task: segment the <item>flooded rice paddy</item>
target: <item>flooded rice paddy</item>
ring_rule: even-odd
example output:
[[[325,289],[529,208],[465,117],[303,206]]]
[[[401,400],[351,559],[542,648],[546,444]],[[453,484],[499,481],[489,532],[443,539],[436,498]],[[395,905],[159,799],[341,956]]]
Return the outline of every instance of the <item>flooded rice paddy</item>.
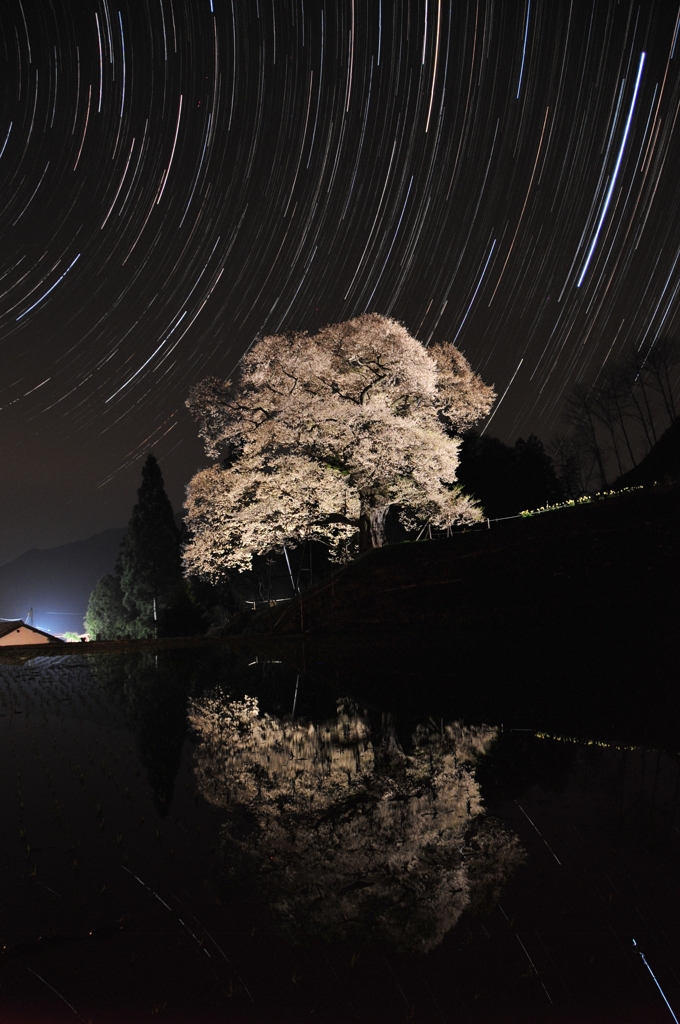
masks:
[[[467,1022],[667,1022],[680,1016],[679,767],[674,750],[541,730],[539,712],[531,726],[468,719],[453,684],[434,700],[426,693],[375,701],[346,670],[320,676],[292,663],[226,648],[50,657],[0,664],[0,850],[2,858],[0,921],[0,1020],[14,1024],[66,1022],[197,1022],[380,1021]]]

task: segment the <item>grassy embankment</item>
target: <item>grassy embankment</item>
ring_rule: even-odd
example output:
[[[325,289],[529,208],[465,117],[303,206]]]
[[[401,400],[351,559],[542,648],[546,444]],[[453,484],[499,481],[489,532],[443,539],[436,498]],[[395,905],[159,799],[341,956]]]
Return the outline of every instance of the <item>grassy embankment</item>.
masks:
[[[564,614],[573,625],[581,618],[604,630],[606,621],[616,609],[623,615],[632,609],[644,619],[653,611],[661,620],[670,609],[677,582],[680,548],[677,524],[680,511],[680,487],[632,491],[511,520],[438,540],[395,545],[371,551],[339,571],[336,575],[283,607],[243,613],[228,626],[227,633],[292,634],[367,633],[444,628],[460,632],[467,627],[491,627],[510,622],[530,628],[533,621]]]
[[[680,712],[678,617],[678,570],[680,566],[680,487],[640,490],[430,542],[397,545],[370,552],[345,568],[332,579],[285,606],[242,615],[230,625],[234,635],[248,633],[261,650],[297,665],[311,676],[380,705],[429,703],[473,720],[632,740],[678,747]]]

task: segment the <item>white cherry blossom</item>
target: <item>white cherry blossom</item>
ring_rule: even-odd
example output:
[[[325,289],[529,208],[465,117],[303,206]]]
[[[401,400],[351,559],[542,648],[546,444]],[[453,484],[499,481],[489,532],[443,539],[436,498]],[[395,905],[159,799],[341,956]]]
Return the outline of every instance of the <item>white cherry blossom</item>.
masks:
[[[236,380],[223,382],[211,377],[194,388],[187,403],[197,422],[209,455],[224,460],[194,476],[187,491],[187,523],[193,538],[185,552],[186,571],[215,578],[229,568],[249,569],[253,556],[311,539],[326,543],[337,561],[352,556],[356,550],[384,544],[384,523],[389,507],[398,505],[402,521],[409,529],[425,522],[440,528],[474,521],[481,516],[474,502],[455,485],[460,444],[456,434],[489,413],[496,393],[482,382],[458,350],[446,342],[427,349],[395,321],[375,313],[326,327],[311,337],[303,333],[266,337],[256,343],[241,362]]]

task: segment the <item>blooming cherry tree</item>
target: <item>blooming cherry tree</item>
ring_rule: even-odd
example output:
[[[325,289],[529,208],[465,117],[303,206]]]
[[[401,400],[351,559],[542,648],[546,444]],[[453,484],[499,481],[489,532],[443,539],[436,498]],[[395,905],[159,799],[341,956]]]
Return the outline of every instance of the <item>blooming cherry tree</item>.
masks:
[[[324,542],[338,561],[353,555],[358,540],[360,550],[385,543],[384,521],[391,505],[398,506],[402,523],[410,530],[425,522],[439,528],[473,522],[481,516],[476,506],[455,484],[460,442],[455,435],[488,414],[496,395],[485,385],[454,346],[444,342],[426,349],[396,321],[376,314],[368,314],[325,328],[312,337],[303,333],[266,337],[258,341],[242,360],[236,380],[223,382],[210,377],[192,390],[187,404],[197,422],[209,455],[224,460],[195,475],[188,487],[186,510],[192,538],[185,552],[186,571],[216,579],[229,568],[249,569],[253,556],[312,539]]]

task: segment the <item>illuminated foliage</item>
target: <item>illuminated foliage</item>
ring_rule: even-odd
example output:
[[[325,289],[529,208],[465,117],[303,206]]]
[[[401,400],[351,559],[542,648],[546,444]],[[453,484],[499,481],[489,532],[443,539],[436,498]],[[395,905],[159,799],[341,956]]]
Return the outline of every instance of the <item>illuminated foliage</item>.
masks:
[[[128,634],[130,627],[130,615],[123,602],[123,594],[121,589],[119,576],[107,574],[100,578],[90,595],[84,622],[84,628],[92,639],[110,640]]]
[[[495,397],[452,344],[439,344],[426,349],[396,321],[376,314],[368,314],[325,328],[311,338],[303,333],[262,338],[243,359],[235,382],[209,378],[193,389],[187,404],[198,423],[209,454],[224,460],[194,476],[187,490],[187,523],[193,537],[185,552],[185,569],[190,573],[216,578],[229,568],[248,569],[254,556],[311,538],[327,544],[334,559],[343,560],[360,550],[385,543],[384,522],[390,506],[399,506],[401,521],[409,530],[424,522],[440,528],[479,519],[478,507],[455,486],[460,442],[455,435],[488,413]]]

